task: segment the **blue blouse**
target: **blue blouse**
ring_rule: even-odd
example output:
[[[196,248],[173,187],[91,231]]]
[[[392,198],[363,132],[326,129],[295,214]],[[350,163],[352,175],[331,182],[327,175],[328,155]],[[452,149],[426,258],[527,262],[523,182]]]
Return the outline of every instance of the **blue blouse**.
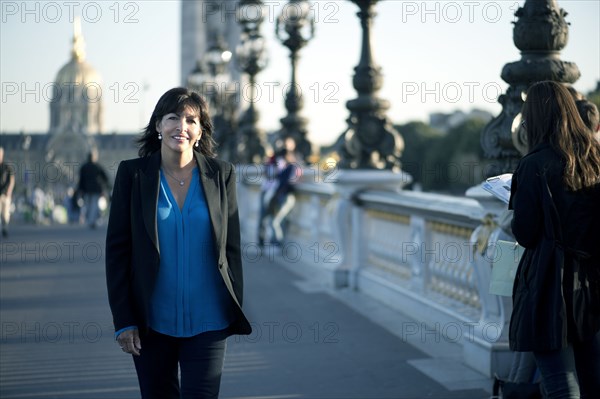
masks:
[[[181,210],[172,194],[164,174],[161,169],[160,178],[160,188],[157,212],[157,224],[160,254],[160,267],[151,303],[150,316],[150,327],[157,332],[176,337],[189,337],[207,331],[225,329],[233,319],[233,302],[220,274],[217,264],[218,262],[207,203],[198,175],[198,170],[194,169],[186,198]]]

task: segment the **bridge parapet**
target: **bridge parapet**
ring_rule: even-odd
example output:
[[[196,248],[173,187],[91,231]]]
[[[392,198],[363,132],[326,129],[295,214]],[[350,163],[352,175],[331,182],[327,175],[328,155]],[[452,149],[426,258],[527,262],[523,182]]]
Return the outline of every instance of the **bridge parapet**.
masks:
[[[358,170],[329,183],[313,181],[298,183],[296,204],[288,219],[286,242],[282,248],[282,255],[298,273],[311,280],[336,289],[352,289],[360,291],[405,314],[417,322],[401,334],[419,334],[422,340],[441,339],[461,345],[464,363],[489,376],[507,374],[510,366],[507,332],[511,308],[511,298],[490,295],[488,290],[492,264],[495,254],[495,242],[503,233],[496,224],[501,207],[491,201],[479,201],[472,198],[399,190],[406,178],[384,172],[378,180]],[[245,237],[256,237],[260,186],[246,183],[240,186],[240,197],[249,209],[240,209]]]

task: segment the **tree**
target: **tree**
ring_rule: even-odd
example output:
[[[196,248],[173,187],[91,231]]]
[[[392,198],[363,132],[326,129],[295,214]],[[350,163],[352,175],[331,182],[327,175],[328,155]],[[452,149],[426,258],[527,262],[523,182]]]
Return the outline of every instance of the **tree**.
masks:
[[[404,140],[405,147],[401,159],[402,167],[403,171],[410,174],[414,181],[406,188],[411,188],[416,184],[423,185],[423,160],[427,151],[431,144],[442,137],[442,133],[438,130],[433,128],[426,123],[414,121],[416,122],[410,122],[404,125],[394,126],[401,133]]]
[[[480,136],[486,122],[480,119],[469,119],[449,130],[446,135],[421,122],[413,122],[396,127],[402,134],[405,141],[405,148],[402,159],[403,170],[412,175],[415,182],[421,184],[425,191],[439,191],[454,194],[463,194],[466,189],[479,183],[483,180],[486,168],[490,161],[485,159],[480,144]]]

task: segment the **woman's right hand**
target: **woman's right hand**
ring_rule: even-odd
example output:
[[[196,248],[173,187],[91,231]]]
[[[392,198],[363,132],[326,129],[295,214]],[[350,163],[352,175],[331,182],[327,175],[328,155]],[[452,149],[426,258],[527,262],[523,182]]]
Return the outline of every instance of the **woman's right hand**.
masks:
[[[132,354],[139,357],[141,348],[141,343],[139,335],[139,330],[136,328],[133,329],[125,330],[118,335],[117,340],[123,352]]]

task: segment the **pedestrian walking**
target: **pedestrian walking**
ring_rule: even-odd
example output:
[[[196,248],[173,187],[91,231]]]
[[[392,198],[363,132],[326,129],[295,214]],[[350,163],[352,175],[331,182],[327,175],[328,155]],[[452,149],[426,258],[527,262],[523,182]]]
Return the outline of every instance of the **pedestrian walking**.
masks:
[[[80,210],[81,208],[79,203],[80,199],[73,187],[69,187],[65,196],[63,200],[63,205],[67,212],[67,220],[69,224],[78,224],[80,219]]]
[[[275,154],[267,155],[264,166],[263,179],[261,183],[259,203],[258,232],[258,242],[259,246],[263,246],[267,238],[274,238],[271,222],[274,212],[271,205],[278,187],[278,177],[280,172]]]
[[[249,334],[252,328],[242,310],[243,285],[242,264],[235,170],[233,165],[215,158],[212,126],[206,101],[196,93],[185,88],[175,88],[164,93],[158,102],[140,139],[139,158],[120,162],[115,180],[106,241],[106,274],[109,300],[118,342],[124,352],[132,354],[143,399],[218,398],[227,337],[233,334]]]
[[[90,228],[96,228],[100,214],[99,201],[104,192],[109,190],[109,183],[107,175],[103,168],[98,163],[98,153],[94,148],[89,152],[87,161],[80,169],[79,183],[77,193],[83,197],[84,207],[85,221]]]
[[[4,148],[0,146],[0,213],[1,233],[4,238],[8,237],[8,227],[10,220],[10,215],[12,200],[12,196],[15,184],[15,179],[14,172],[11,167],[4,162]]]
[[[41,225],[45,225],[49,224],[49,220],[47,219],[46,208],[47,199],[47,195],[43,189],[37,184],[32,191],[31,202],[33,206],[33,219],[36,224]]]
[[[279,172],[277,177],[276,188],[273,196],[270,202],[267,212],[272,215],[271,224],[274,237],[273,243],[280,246],[284,239],[284,223],[287,217],[292,210],[296,202],[295,189],[295,185],[301,173],[298,163],[298,158],[295,152],[295,145],[292,139],[286,140],[287,145],[283,148],[277,161]]]
[[[529,151],[520,161],[513,176],[509,207],[514,209],[512,230],[518,242],[526,248],[518,268],[513,293],[513,310],[510,323],[509,340],[511,349],[517,351],[533,351],[541,375],[547,398],[596,398],[600,393],[600,248],[597,243],[600,232],[600,146],[580,117],[574,100],[565,87],[555,82],[545,81],[532,85],[528,91],[522,113]]]

